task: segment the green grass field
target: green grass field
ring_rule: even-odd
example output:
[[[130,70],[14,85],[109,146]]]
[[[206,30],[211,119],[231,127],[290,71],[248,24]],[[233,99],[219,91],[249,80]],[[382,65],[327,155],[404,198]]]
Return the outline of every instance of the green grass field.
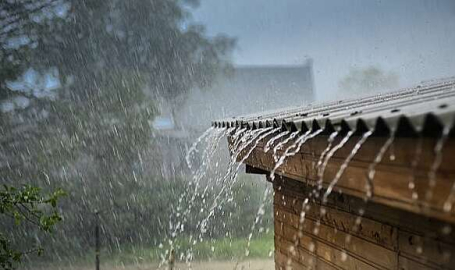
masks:
[[[181,255],[186,256],[187,252],[191,249],[194,261],[209,260],[226,260],[248,258],[267,258],[271,256],[274,248],[273,234],[268,234],[260,238],[253,238],[248,249],[248,256],[246,256],[248,239],[232,239],[226,238],[194,243],[193,245],[188,239],[178,239],[174,244],[176,255],[178,261]],[[101,254],[103,261],[108,261],[115,264],[130,264],[146,262],[153,262],[160,261],[170,247],[168,244],[161,247],[152,247],[148,248],[142,247],[131,247],[123,249],[122,251],[111,254]]]
[[[240,261],[255,260],[258,262],[267,261],[273,258],[272,254],[274,249],[273,230],[259,237],[253,238],[250,243],[249,253],[246,257],[247,243],[247,238],[237,238],[233,239],[225,238],[199,242],[194,244],[185,238],[177,239],[174,245],[176,253],[176,261],[181,262],[186,260],[180,258],[181,254],[186,257],[187,251],[191,250],[193,256],[192,261],[199,262],[206,262],[210,261],[214,262],[233,261],[242,262]],[[162,260],[163,256],[167,259],[166,252],[171,247],[168,245],[152,247],[136,246],[121,247],[118,251],[109,253],[107,250],[102,250],[100,255],[101,263],[104,267],[115,269],[119,266],[127,267],[134,265],[158,265]],[[24,269],[90,269],[94,264],[95,251],[92,249],[87,251],[86,256],[77,258],[65,258],[61,261],[45,262],[30,262],[25,265]]]

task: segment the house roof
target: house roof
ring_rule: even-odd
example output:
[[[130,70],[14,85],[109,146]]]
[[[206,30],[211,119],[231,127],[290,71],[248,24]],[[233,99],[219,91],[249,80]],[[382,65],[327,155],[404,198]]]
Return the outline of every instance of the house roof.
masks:
[[[455,120],[455,78],[445,80],[428,82],[418,86],[387,93],[358,98],[298,107],[291,107],[281,110],[260,113],[220,120],[212,122],[212,126],[219,127],[245,127],[251,129],[267,127],[281,127],[285,130],[295,131],[299,130],[304,132],[310,129],[316,130],[322,128],[328,134],[336,130],[353,130],[357,132],[363,132],[367,130],[373,130],[376,135],[394,132],[396,136],[413,136],[419,134],[434,136],[439,135],[444,128],[452,128]]]

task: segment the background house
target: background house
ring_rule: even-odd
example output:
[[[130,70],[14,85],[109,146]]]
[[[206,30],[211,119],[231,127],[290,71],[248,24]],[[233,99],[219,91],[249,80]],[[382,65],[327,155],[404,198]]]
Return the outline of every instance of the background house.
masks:
[[[312,61],[308,60],[305,64],[292,66],[247,66],[235,67],[231,73],[224,76],[220,76],[210,89],[193,89],[183,104],[182,108],[174,108],[163,100],[157,103],[161,115],[157,116],[152,124],[155,131],[155,139],[159,140],[162,153],[166,153],[162,166],[162,174],[170,177],[186,172],[185,155],[191,144],[209,127],[212,120],[238,115],[263,112],[293,106],[300,106],[312,102],[314,98],[314,89]]]
[[[178,116],[178,122],[186,129],[195,129],[199,132],[206,129],[210,124],[210,120],[246,114],[255,113],[284,108],[291,106],[299,106],[310,103],[314,100],[314,87],[312,61],[308,60],[305,64],[292,66],[244,66],[236,67],[231,74],[220,78],[210,89],[205,90],[195,89],[188,98],[185,103],[184,107],[179,110]]]

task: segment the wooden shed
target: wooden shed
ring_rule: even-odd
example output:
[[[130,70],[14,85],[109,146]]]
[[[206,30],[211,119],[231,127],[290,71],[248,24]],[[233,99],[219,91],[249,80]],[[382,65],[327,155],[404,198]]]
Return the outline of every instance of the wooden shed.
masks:
[[[212,126],[228,129],[231,133],[229,140],[232,153],[237,150],[234,135],[243,132],[267,135],[254,137],[258,141],[240,151],[237,160],[245,162],[247,173],[265,174],[274,187],[275,263],[277,269],[455,269],[455,178],[455,145],[453,125],[455,120],[455,81],[444,81],[379,95],[229,119],[214,122]],[[278,167],[280,160],[285,162]]]

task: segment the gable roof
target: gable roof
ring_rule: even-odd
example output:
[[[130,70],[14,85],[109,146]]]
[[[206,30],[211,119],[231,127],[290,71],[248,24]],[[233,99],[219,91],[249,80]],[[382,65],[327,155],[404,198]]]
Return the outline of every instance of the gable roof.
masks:
[[[330,133],[336,130],[354,130],[358,132],[362,132],[373,129],[376,134],[383,134],[393,132],[398,136],[413,136],[419,133],[432,136],[440,133],[444,127],[452,128],[455,118],[455,78],[443,81],[435,81],[398,91],[359,98],[298,107],[291,107],[281,110],[259,113],[215,121],[211,124],[216,127],[246,127],[252,129],[267,127],[281,127],[285,130],[295,131],[299,130],[303,131],[323,128],[325,133]]]

